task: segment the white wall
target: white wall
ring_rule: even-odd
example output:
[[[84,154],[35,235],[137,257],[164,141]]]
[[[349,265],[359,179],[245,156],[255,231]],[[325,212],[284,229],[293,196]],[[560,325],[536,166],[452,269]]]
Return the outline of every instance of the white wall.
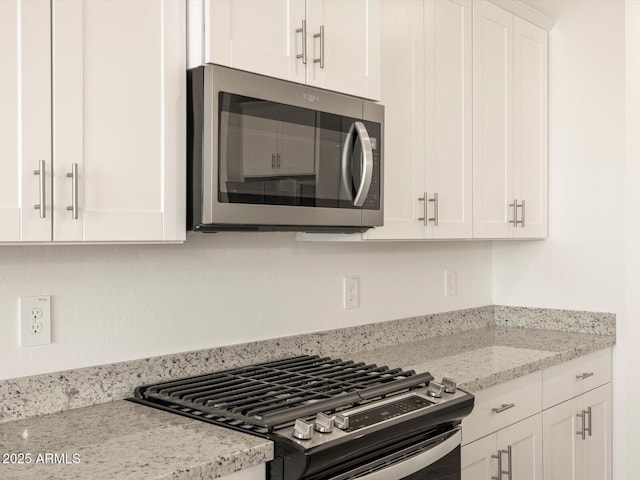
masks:
[[[0,380],[8,378],[262,339],[491,304],[491,246],[488,242],[348,244],[296,242],[292,233],[227,234],[190,234],[185,245],[0,247]],[[20,349],[17,345],[18,296],[52,294],[53,345]],[[361,309],[347,310],[342,309],[342,279],[344,275],[360,275]],[[447,267],[458,268],[458,296],[445,298],[443,270]]]
[[[632,252],[640,243],[640,229],[636,225],[633,238],[625,230],[625,62],[625,2],[618,0],[563,1],[527,0],[528,4],[558,21],[549,36],[549,183],[550,187],[549,240],[542,242],[526,242],[515,246],[496,242],[493,249],[493,301],[499,304],[616,312],[618,342],[614,350],[614,477],[619,480],[636,478],[639,472],[635,453],[640,450],[640,441],[635,432],[640,430],[637,406],[640,402],[636,366],[640,366],[640,357],[631,353],[637,347],[640,336],[637,319],[640,312],[639,278],[632,278],[634,272],[640,271],[640,257],[637,253],[625,284],[625,265],[631,258],[625,251],[625,236],[633,243]],[[633,396],[629,397],[625,383],[629,364],[629,384],[633,376]],[[625,308],[625,292],[636,308]],[[640,179],[636,179],[634,188],[640,188]],[[637,211],[638,200],[629,212]],[[638,139],[639,127],[633,134]]]
[[[619,468],[616,478],[620,480],[636,478],[639,471],[637,454],[640,450],[640,439],[637,433],[640,429],[640,385],[638,374],[640,367],[640,268],[640,216],[637,211],[640,204],[640,2],[629,0],[625,2],[626,14],[626,98],[627,102],[626,159],[626,203],[628,207],[625,212],[625,300],[624,321],[618,328],[618,343],[616,349],[615,391],[617,395],[615,404],[614,419],[619,430],[614,439],[617,456],[613,458]]]

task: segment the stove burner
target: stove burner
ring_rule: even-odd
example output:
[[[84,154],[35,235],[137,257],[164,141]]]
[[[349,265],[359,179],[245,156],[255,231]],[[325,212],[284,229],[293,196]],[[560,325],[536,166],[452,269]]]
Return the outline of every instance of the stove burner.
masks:
[[[270,432],[276,427],[287,425],[297,419],[315,415],[320,412],[333,413],[378,399],[426,386],[433,378],[429,373],[422,374],[375,365],[316,356],[301,356],[282,360],[244,367],[172,381],[136,389],[136,396],[144,400],[165,403],[173,408],[183,407],[192,415],[199,415],[228,422],[232,419],[252,426],[263,427]]]

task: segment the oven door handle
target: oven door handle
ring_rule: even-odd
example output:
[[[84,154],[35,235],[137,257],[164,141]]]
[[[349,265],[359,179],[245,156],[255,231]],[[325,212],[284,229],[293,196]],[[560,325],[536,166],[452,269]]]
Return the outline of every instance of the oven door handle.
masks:
[[[448,437],[437,445],[411,457],[393,463],[389,466],[361,476],[351,474],[341,475],[332,478],[331,480],[340,480],[343,478],[362,480],[379,480],[400,479],[407,477],[435,463],[445,457],[461,444],[462,436],[460,426],[451,431],[442,435]]]
[[[351,200],[352,196],[351,175],[349,171],[350,164],[349,159],[350,148],[356,131],[361,145],[362,153],[360,161],[362,162],[361,175],[361,179],[357,191],[353,200],[353,205],[359,207],[363,205],[371,187],[373,168],[373,151],[369,134],[363,122],[359,121],[355,121],[351,126],[346,137],[343,145],[342,158],[342,183]]]

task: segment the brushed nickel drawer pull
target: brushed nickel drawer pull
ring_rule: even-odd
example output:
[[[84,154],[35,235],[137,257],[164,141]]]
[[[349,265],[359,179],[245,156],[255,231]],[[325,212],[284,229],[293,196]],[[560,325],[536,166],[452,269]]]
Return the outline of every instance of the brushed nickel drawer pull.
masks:
[[[492,408],[492,412],[499,413],[501,413],[505,411],[514,407],[515,407],[515,403],[511,403],[509,404],[503,404],[501,405],[503,406],[499,407]]]
[[[594,373],[592,372],[586,372],[579,375],[578,376],[577,374],[576,379],[581,380],[583,380],[590,377],[594,375]]]

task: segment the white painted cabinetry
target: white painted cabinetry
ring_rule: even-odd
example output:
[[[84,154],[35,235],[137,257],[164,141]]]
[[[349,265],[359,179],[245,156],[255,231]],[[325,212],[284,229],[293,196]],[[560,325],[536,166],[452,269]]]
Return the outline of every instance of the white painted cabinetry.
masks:
[[[263,465],[259,465],[242,470],[236,472],[222,477],[218,480],[265,480],[266,476],[266,469],[264,463]]]
[[[0,4],[1,35],[0,56],[3,62],[0,91],[4,107],[0,113],[0,130],[3,158],[0,164],[0,240],[11,242],[97,242],[180,241],[185,239],[185,193],[186,17],[186,3],[180,0],[157,2],[138,0],[125,2],[66,0],[46,1],[7,1]],[[42,164],[44,175],[33,175]],[[35,210],[34,204],[42,204],[45,209]]]
[[[504,476],[517,480],[611,480],[611,350],[607,349],[478,392],[473,412],[463,420],[462,480],[487,480],[503,477],[497,473],[500,466]]]
[[[414,1],[383,1],[383,46],[382,101],[385,106],[385,174],[384,191],[385,213],[384,226],[368,231],[363,238],[374,239],[471,238],[471,176],[472,172],[471,123],[471,29],[472,23],[471,2],[467,0],[437,0]]]
[[[345,93],[373,99],[380,99],[381,0],[192,0],[189,4],[189,37],[190,67],[204,63],[214,63]]]
[[[53,241],[172,241],[184,239],[186,84],[186,9],[183,1],[153,2],[138,0],[128,2],[53,0],[53,47],[54,207]]]
[[[52,214],[51,185],[51,13],[49,2],[40,2],[16,0],[5,0],[0,3],[0,115],[0,242],[49,241],[51,237]],[[42,209],[35,209],[33,205],[40,205]]]
[[[474,1],[473,25],[473,129],[474,133],[473,158],[473,237],[478,238],[543,238],[547,236],[547,42],[547,32],[486,0]]]
[[[570,374],[569,385],[563,391],[575,393],[576,389],[589,388],[584,382],[589,379],[603,385],[568,399],[562,398],[560,403],[543,411],[544,437],[543,453],[544,457],[545,480],[610,480],[612,475],[611,458],[611,396],[610,369],[607,376],[598,375],[597,370],[603,371],[607,364],[610,368],[610,359],[595,363],[599,356],[591,355],[591,364],[581,368],[575,362],[560,371]],[[553,375],[545,379],[545,386],[558,383],[553,380],[567,375],[558,375],[558,369],[549,369]],[[582,379],[576,377],[590,375]],[[573,384],[580,385],[574,389]]]
[[[462,452],[462,480],[487,480],[509,476],[515,480],[542,480],[542,416],[539,414],[525,419],[463,447]],[[501,468],[502,476],[497,472]]]
[[[489,480],[493,477],[499,477],[498,472],[499,468],[504,472],[510,472],[514,480],[542,480],[542,417],[540,413],[542,404],[542,372],[535,373],[477,392],[474,410],[463,422],[463,443],[462,454],[463,480]]]

